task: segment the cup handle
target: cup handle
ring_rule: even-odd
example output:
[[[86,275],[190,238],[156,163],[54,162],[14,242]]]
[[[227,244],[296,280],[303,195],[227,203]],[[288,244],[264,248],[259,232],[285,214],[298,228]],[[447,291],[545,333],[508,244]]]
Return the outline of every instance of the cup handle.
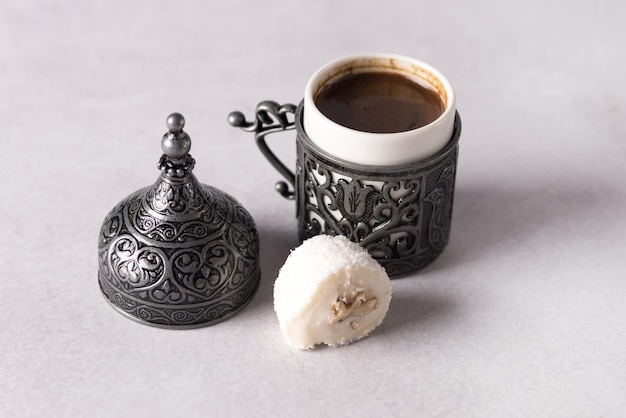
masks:
[[[280,106],[276,101],[261,101],[256,108],[256,116],[254,121],[247,121],[243,113],[239,111],[231,112],[228,117],[229,124],[248,132],[254,132],[257,145],[264,156],[272,165],[292,186],[292,190],[289,190],[289,185],[284,181],[278,181],[275,185],[276,191],[286,198],[292,200],[294,199],[295,175],[290,169],[286,167],[270,149],[265,141],[265,137],[272,133],[291,130],[295,128],[295,120],[289,120],[288,115],[291,114],[295,117],[296,105],[287,103]]]

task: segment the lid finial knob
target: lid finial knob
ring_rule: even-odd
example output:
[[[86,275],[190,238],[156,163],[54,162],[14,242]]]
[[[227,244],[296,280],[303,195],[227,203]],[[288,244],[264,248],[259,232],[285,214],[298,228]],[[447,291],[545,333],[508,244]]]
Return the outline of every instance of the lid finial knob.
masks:
[[[183,115],[179,113],[172,113],[167,118],[166,123],[169,131],[163,136],[161,144],[164,154],[174,160],[179,160],[185,157],[188,153],[191,146],[191,140],[188,134],[183,131],[185,124],[185,119]]]
[[[103,222],[98,241],[98,279],[102,293],[110,305],[125,316],[142,323],[159,327],[178,329],[194,328],[213,324],[230,317],[247,305],[257,290],[260,278],[259,239],[254,221],[249,213],[233,197],[214,187],[200,183],[192,172],[196,160],[188,153],[192,142],[184,130],[185,118],[179,113],[171,113],[166,120],[168,131],[163,136],[161,144],[163,151],[157,166],[161,172],[155,182],[129,195],[113,207]]]

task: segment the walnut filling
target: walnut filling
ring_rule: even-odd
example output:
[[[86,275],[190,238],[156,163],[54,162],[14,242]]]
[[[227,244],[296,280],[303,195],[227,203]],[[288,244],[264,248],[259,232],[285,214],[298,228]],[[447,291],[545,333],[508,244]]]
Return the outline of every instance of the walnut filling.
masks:
[[[334,303],[331,308],[333,315],[329,323],[333,324],[338,322],[342,322],[346,319],[352,317],[360,317],[370,312],[378,307],[378,299],[372,295],[371,289],[355,288],[350,288],[348,292],[346,289],[340,289],[338,298]],[[353,329],[356,329],[359,325],[353,321],[350,324]]]

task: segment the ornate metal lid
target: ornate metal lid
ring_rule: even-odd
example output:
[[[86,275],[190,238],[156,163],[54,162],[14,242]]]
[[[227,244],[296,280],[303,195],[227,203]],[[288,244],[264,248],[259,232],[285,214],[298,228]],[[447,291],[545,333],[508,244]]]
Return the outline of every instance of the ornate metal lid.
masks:
[[[180,113],[173,113],[167,117],[168,132],[162,138],[163,153],[158,164],[161,174],[155,183],[130,195],[113,208],[104,220],[99,237],[99,266],[98,279],[102,293],[113,308],[129,318],[148,325],[169,328],[192,328],[210,325],[227,318],[239,311],[252,299],[260,279],[258,234],[252,217],[234,198],[216,188],[201,184],[192,173],[195,161],[188,153],[191,145],[190,137],[183,130],[185,119]]]

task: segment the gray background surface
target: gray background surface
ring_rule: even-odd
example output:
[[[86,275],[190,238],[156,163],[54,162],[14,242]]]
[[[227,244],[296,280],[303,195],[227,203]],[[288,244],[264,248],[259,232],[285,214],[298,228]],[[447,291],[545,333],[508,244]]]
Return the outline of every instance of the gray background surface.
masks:
[[[626,410],[626,52],[626,3],[619,1],[432,2],[386,1],[185,1],[4,1],[0,5],[0,130],[2,179],[0,229],[0,416],[41,416],[181,416],[266,416],[289,417],[342,416],[485,416],[618,417]],[[387,319],[370,337],[348,347],[294,352],[283,341],[272,306],[272,283],[290,249],[297,245],[294,206],[272,191],[278,176],[256,149],[252,136],[229,127],[225,117],[235,108],[251,115],[258,100],[300,101],[308,77],[326,62],[343,55],[368,51],[394,52],[419,58],[439,68],[455,85],[463,127],[451,241],[443,255],[425,271],[393,283],[394,298]],[[185,114],[198,178],[235,196],[251,213],[260,229],[263,277],[258,295],[244,311],[220,325],[192,331],[168,331],[139,325],[115,313],[104,301],[97,286],[96,242],[102,219],[121,198],[155,180],[165,119],[172,110]],[[271,140],[285,160],[295,160],[293,135]]]

